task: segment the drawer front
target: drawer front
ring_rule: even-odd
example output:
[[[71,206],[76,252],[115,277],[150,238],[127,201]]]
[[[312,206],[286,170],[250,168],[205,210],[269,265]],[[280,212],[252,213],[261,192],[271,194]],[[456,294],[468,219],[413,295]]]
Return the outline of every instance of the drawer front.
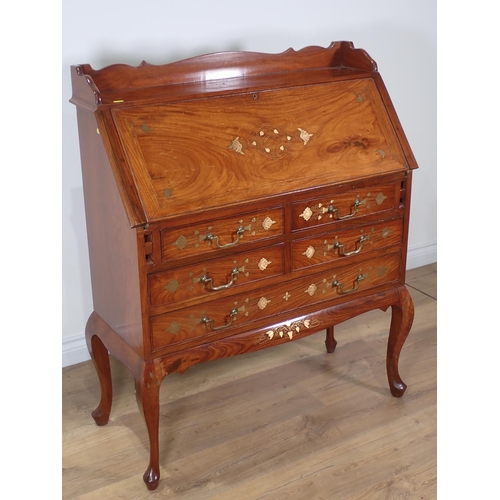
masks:
[[[386,185],[372,186],[348,191],[310,200],[294,203],[292,210],[292,226],[294,230],[308,228],[350,219],[361,219],[367,215],[384,212],[397,208],[399,201],[396,184],[392,183]]]
[[[385,283],[398,281],[400,273],[400,253],[372,259],[361,264],[335,268],[324,272],[267,288],[263,288],[230,297],[197,305],[151,318],[152,343],[155,350],[165,347],[188,343],[193,345],[202,343],[217,337],[229,336],[248,326],[251,322],[295,310],[299,308],[348,296],[353,298],[360,293]]]
[[[237,289],[242,285],[282,274],[284,270],[283,246],[279,245],[250,252],[241,253],[214,260],[155,274],[149,276],[149,283],[150,305],[154,307],[198,297],[213,297],[222,290]]]
[[[204,223],[198,225],[171,230],[165,229],[161,231],[162,256],[163,260],[184,258],[199,255],[207,255],[222,249],[232,248],[237,249],[249,243],[281,235],[284,233],[283,209],[280,207],[257,213],[243,215]]]
[[[331,262],[344,260],[354,255],[364,255],[373,251],[385,248],[392,249],[398,248],[402,241],[403,220],[399,218],[375,224],[338,231],[333,231],[327,234],[295,241],[292,246],[292,265],[294,270]]]

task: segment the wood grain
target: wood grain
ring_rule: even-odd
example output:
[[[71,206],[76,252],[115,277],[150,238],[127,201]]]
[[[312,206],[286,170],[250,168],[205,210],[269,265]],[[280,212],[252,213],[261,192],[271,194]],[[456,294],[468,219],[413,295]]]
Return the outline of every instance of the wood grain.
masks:
[[[354,290],[356,296],[378,286],[397,283],[400,275],[400,254],[391,254],[366,261],[361,266],[358,264],[332,268],[320,274],[309,276],[284,284],[251,291],[184,308],[151,318],[152,345],[154,349],[181,344],[186,347],[206,342],[217,337],[233,335],[251,327],[252,322],[280,315],[287,314],[291,317],[295,317],[302,307],[322,304],[323,308],[333,305],[336,300],[344,299]],[[213,320],[212,327],[202,321],[203,316]],[[237,312],[231,322],[230,313],[234,308]],[[335,279],[339,282],[339,286],[332,286]],[[364,279],[357,280],[361,273]]]
[[[102,429],[93,424],[90,414],[101,394],[91,361],[63,369],[63,415],[62,426],[63,498],[69,500],[143,499],[152,498],[203,500],[249,500],[289,498],[299,500],[382,500],[400,498],[434,500],[436,496],[436,300],[412,287],[416,284],[426,292],[435,286],[435,271],[430,266],[409,272],[409,287],[415,306],[415,321],[401,356],[401,371],[409,386],[403,399],[392,398],[387,387],[384,359],[390,312],[373,311],[336,326],[337,349],[333,355],[325,353],[322,332],[280,347],[194,366],[182,375],[172,374],[164,381],[160,397],[160,465],[164,477],[155,493],[145,491],[141,476],[149,455],[147,431],[135,404],[133,375],[112,357],[111,367],[114,379],[114,405],[108,425]]]
[[[203,56],[169,65],[112,66],[96,72],[87,65],[72,67],[73,101],[77,106],[91,263],[94,309],[87,324],[86,337],[101,386],[101,399],[92,415],[98,425],[109,425],[113,391],[108,351],[132,371],[137,404],[145,420],[149,447],[149,463],[143,477],[149,491],[158,488],[160,475],[160,386],[165,376],[180,373],[201,362],[244,354],[294,341],[327,329],[326,346],[330,355],[335,349],[334,325],[376,309],[392,309],[386,368],[391,393],[399,398],[406,389],[399,372],[399,356],[413,321],[413,303],[404,283],[409,217],[411,170],[417,167],[373,59],[350,43],[338,42],[326,49],[310,47],[277,55],[236,52]],[[232,291],[236,276],[262,267],[261,250],[280,263],[275,274],[263,281],[241,279]],[[309,434],[309,422],[300,417],[283,428],[285,443],[304,427]],[[323,259],[312,260],[312,249],[323,241]],[[246,465],[244,474],[260,469],[264,462]],[[213,465],[225,468],[226,457]],[[204,284],[203,294],[194,284]]]
[[[126,155],[125,160],[135,174],[150,221],[208,208],[233,204],[235,199],[239,201],[258,200],[277,193],[285,193],[314,186],[392,172],[404,171],[408,168],[372,79],[277,90],[162,105],[117,109],[112,112]],[[170,196],[163,195],[167,188]]]

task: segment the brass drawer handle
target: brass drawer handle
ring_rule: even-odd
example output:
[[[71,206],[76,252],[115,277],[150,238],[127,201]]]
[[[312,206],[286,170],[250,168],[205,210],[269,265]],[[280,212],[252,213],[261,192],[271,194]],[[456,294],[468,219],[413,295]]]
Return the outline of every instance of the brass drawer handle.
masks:
[[[363,274],[359,274],[356,279],[355,282],[354,288],[350,290],[344,291],[342,283],[335,279],[332,283],[332,288],[337,287],[340,294],[346,294],[351,293],[359,289],[360,283],[364,278]]]
[[[332,204],[328,206],[328,213],[332,214],[336,214],[336,219],[341,220],[347,219],[356,215],[358,207],[361,205],[361,201],[358,199],[356,199],[353,205],[353,209],[352,213],[349,214],[341,217],[339,214],[339,209],[334,207]]]
[[[230,319],[229,323],[219,327],[214,327],[213,324],[213,319],[212,319],[207,316],[205,316],[201,318],[201,322],[208,325],[212,331],[217,331],[225,329],[229,327],[233,324],[235,316],[237,315],[237,309],[233,308],[230,312]]]
[[[236,231],[236,233],[237,237],[235,241],[224,245],[219,244],[219,237],[214,235],[213,233],[208,233],[205,238],[205,240],[210,241],[215,241],[216,246],[219,248],[226,248],[231,247],[237,244],[240,240],[245,230],[244,226],[239,226]]]
[[[200,278],[200,282],[206,285],[208,285],[209,289],[216,291],[226,289],[233,285],[235,281],[236,277],[239,273],[239,269],[237,268],[233,268],[231,274],[231,278],[229,282],[223,285],[217,286],[213,286],[213,282],[212,278],[207,275],[205,275]]]
[[[367,240],[368,238],[362,235],[361,235],[359,239],[358,240],[359,246],[356,250],[349,252],[345,252],[345,246],[339,242],[335,242],[334,248],[338,248],[339,250],[339,254],[343,256],[348,256],[358,254],[362,250],[363,246],[363,242]]]

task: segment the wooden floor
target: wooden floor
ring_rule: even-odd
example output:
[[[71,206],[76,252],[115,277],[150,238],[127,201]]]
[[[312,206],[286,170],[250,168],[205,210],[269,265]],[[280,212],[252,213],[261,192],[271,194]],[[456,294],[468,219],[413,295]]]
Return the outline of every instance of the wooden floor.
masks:
[[[409,387],[401,400],[391,397],[386,379],[385,354],[390,312],[373,311],[336,326],[337,350],[329,356],[324,349],[324,332],[274,348],[192,367],[182,375],[172,374],[164,380],[161,391],[160,426],[160,462],[162,477],[157,490],[149,493],[141,479],[148,462],[147,431],[135,399],[133,379],[127,369],[112,359],[114,397],[110,423],[104,427],[96,426],[91,416],[100,395],[97,378],[91,361],[63,369],[63,395],[62,464],[63,499],[145,499],[149,498],[207,500],[341,500],[436,499],[436,333],[437,265],[433,264],[408,272],[407,283],[415,304],[415,321],[400,358],[400,374]]]

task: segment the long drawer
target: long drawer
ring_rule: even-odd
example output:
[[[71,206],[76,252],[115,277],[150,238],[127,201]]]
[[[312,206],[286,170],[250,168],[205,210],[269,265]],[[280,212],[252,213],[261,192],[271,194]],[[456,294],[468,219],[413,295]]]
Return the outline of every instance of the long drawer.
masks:
[[[352,299],[358,294],[381,285],[398,281],[400,274],[400,252],[346,266],[332,268],[327,271],[266,288],[262,288],[217,300],[206,302],[151,318],[152,346],[155,351],[169,346],[183,346],[200,344],[215,337],[229,336],[248,326],[252,322],[287,312],[292,312],[299,308],[342,298],[348,294]]]
[[[230,255],[209,261],[194,264],[155,274],[149,275],[149,294],[151,307],[156,307],[177,302],[200,297],[209,297],[220,291],[238,289],[242,285],[283,274],[284,266],[283,245],[278,245],[253,251]]]

